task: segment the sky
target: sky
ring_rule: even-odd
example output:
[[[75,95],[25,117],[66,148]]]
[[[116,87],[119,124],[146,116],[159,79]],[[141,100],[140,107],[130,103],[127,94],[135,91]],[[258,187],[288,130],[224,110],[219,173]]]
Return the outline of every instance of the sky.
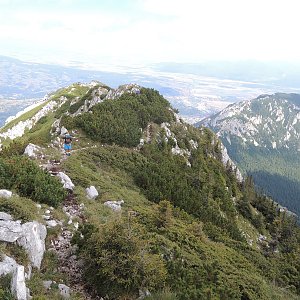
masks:
[[[163,62],[196,63],[211,60],[261,60],[300,61],[299,16],[300,1],[292,0],[181,0],[24,0],[0,0],[0,55],[4,55],[41,62],[53,62],[67,64],[76,61],[87,63],[130,65],[147,64]]]

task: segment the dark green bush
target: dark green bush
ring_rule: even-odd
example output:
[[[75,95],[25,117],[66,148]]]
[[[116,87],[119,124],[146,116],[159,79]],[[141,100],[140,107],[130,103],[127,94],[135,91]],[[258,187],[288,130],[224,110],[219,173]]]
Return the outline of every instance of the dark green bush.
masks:
[[[16,156],[11,158],[1,159],[0,157],[0,168],[1,172],[0,181],[0,188],[7,189],[14,189],[21,196],[30,198],[38,202],[45,203],[49,205],[57,207],[59,203],[61,203],[65,197],[66,193],[58,179],[50,176],[50,174],[40,169],[38,165],[26,157]]]
[[[11,275],[5,275],[0,278],[0,299],[3,300],[13,300],[15,299],[11,293],[10,289]]]
[[[22,142],[13,140],[9,145],[9,146],[3,148],[1,152],[0,150],[0,157],[10,157],[15,155],[19,155],[23,154],[25,149],[27,145],[27,143]],[[0,174],[3,174],[1,171]]]
[[[107,100],[94,106],[92,110],[92,114],[88,113],[83,114],[74,118],[74,124],[67,118],[63,119],[62,125],[73,125],[84,130],[88,136],[95,140],[110,144],[117,144],[123,146],[133,147],[138,145],[141,137],[141,128],[144,129],[150,121],[156,123],[169,122],[174,118],[173,114],[170,110],[170,104],[157,92],[150,89],[142,89],[140,94],[123,94],[119,99],[111,100]],[[72,106],[72,111],[76,111],[81,103],[83,102],[79,101],[74,108]]]
[[[139,289],[153,289],[163,287],[166,277],[166,269],[163,261],[160,255],[150,253],[147,249],[146,242],[141,239],[139,230],[135,225],[129,224],[125,221],[117,219],[105,224],[101,230],[88,234],[83,228],[85,243],[79,243],[81,252],[83,253],[86,262],[85,277],[88,283],[94,287],[101,296],[109,295],[113,299],[119,299],[118,297],[124,295],[130,296],[130,299],[137,296]]]

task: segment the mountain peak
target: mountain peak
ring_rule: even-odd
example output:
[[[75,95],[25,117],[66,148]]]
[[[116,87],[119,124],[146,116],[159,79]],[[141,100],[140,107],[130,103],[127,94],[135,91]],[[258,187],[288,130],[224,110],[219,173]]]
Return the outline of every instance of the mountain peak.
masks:
[[[298,147],[299,143],[300,134],[299,130],[300,126],[300,109],[294,104],[300,99],[300,95],[292,94],[286,94],[278,93],[273,95],[262,95],[252,100],[248,100],[233,104],[229,106],[219,113],[212,117],[206,119],[199,123],[214,129],[218,136],[228,139],[229,144],[232,137],[237,137],[242,140],[244,144],[248,144],[257,147],[263,147],[267,149]]]
[[[300,161],[299,157],[300,145],[300,95],[294,94],[277,93],[272,95],[262,95],[254,99],[232,104],[217,114],[202,121],[200,124],[211,128],[221,139],[228,150],[230,156],[237,164],[244,174],[247,173],[253,175],[256,184],[275,199],[296,212],[300,215],[299,202],[300,171],[299,173]]]

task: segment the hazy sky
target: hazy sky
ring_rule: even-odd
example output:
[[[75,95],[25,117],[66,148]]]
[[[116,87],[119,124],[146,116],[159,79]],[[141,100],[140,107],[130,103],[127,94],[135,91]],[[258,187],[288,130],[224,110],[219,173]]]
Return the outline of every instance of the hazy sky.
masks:
[[[286,0],[176,0],[23,0],[0,0],[0,54],[28,58],[32,57],[39,61],[68,62],[74,60],[85,62],[95,61],[106,64],[133,64],[168,61],[177,62],[199,62],[205,60],[234,60],[247,59],[300,61],[299,15],[300,1]]]

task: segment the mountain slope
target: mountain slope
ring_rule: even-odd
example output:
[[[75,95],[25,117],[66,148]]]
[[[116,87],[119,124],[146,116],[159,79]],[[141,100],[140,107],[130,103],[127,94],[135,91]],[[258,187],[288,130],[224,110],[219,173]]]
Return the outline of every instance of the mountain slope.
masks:
[[[64,270],[66,259],[79,261],[82,272],[81,284],[91,295],[113,299],[136,299],[140,296],[151,299],[297,299],[300,293],[299,278],[299,254],[300,234],[294,219],[281,212],[277,204],[267,197],[256,193],[252,182],[248,179],[244,182],[237,180],[235,168],[226,157],[221,143],[210,130],[194,128],[180,120],[170,105],[157,91],[134,85],[126,85],[114,90],[98,82],[87,85],[76,84],[53,93],[37,112],[33,110],[7,124],[1,133],[3,148],[1,155],[4,167],[14,164],[13,174],[19,180],[17,185],[9,173],[1,185],[0,189],[7,185],[17,193],[23,191],[27,178],[20,172],[27,163],[12,164],[15,156],[22,162],[24,149],[29,142],[40,145],[31,162],[42,166],[53,174],[65,172],[74,184],[66,199],[59,199],[52,213],[59,220],[65,215],[71,218],[54,229],[48,230],[48,250],[40,271],[34,270],[34,276],[30,283],[31,292],[34,297],[49,297],[51,292],[39,287],[43,280],[67,278],[72,288],[78,286],[78,281],[75,285],[69,269]],[[72,252],[68,256],[56,257],[52,249],[58,241],[66,241],[62,233],[72,237],[72,242],[77,250],[75,258]],[[73,152],[68,158],[62,153],[60,135],[67,127],[73,133]],[[35,179],[34,191],[44,187],[50,195],[61,187],[49,187],[44,180]],[[5,135],[10,129],[12,133],[24,122],[28,125],[19,137]],[[92,199],[86,195],[86,188],[94,186],[100,193]],[[50,102],[56,103],[47,113],[36,115]],[[25,189],[26,197],[32,197],[38,193]],[[48,268],[53,268],[53,263],[57,269],[51,276]],[[6,210],[13,211],[9,204]],[[57,299],[51,293],[51,299]]]
[[[244,173],[252,174],[257,185],[262,188],[275,199],[295,212],[300,215],[300,200],[299,196],[300,176],[300,159],[299,155],[300,147],[300,95],[294,94],[286,94],[278,93],[273,95],[263,95],[255,99],[234,104],[228,107],[219,113],[201,122],[201,124],[211,128],[222,140],[228,150],[229,154],[238,165]]]

